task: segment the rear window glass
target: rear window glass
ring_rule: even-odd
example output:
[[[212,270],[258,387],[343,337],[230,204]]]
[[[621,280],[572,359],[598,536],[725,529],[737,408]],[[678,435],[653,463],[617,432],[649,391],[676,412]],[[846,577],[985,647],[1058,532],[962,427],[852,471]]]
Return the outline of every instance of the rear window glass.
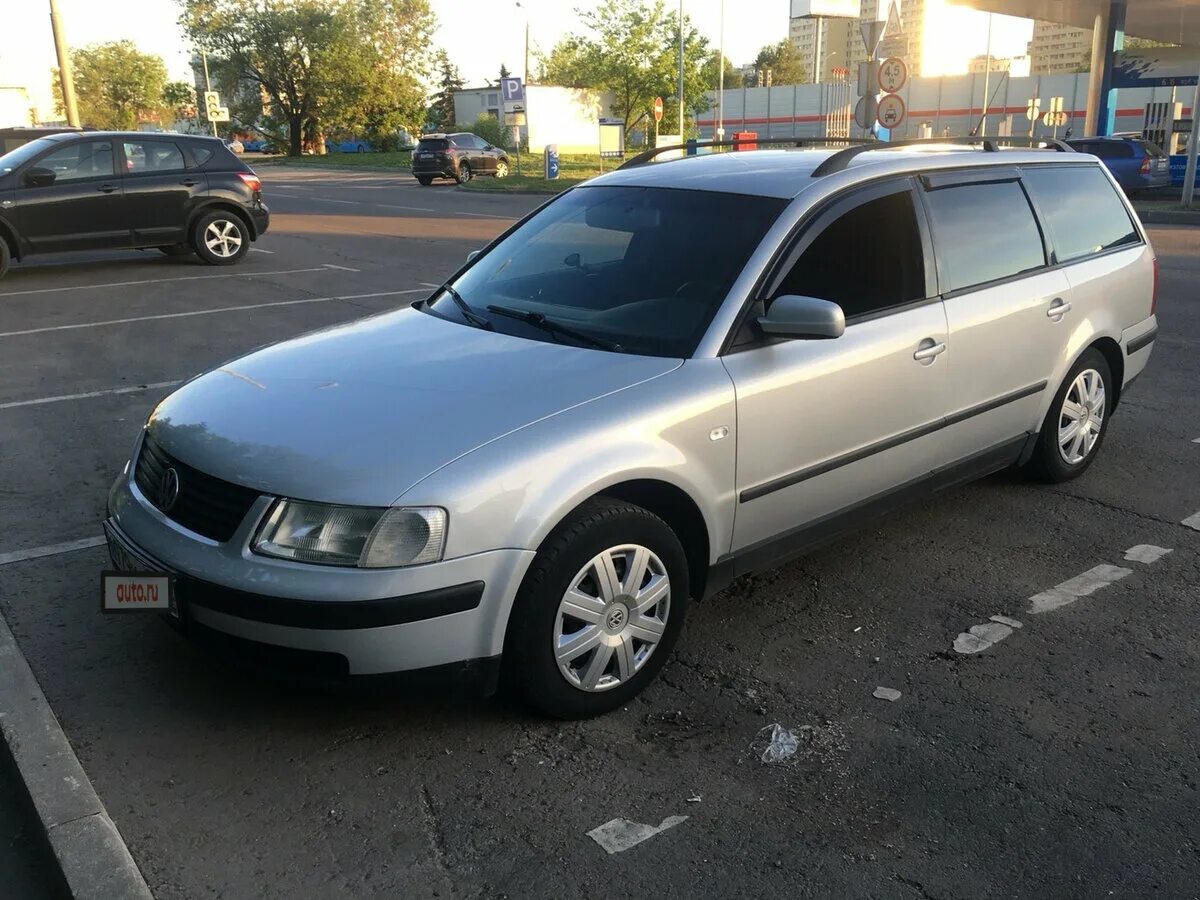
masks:
[[[1026,169],[1023,175],[1049,225],[1058,261],[1067,262],[1115,247],[1139,243],[1140,239],[1126,208],[1108,179],[1098,167],[1092,166],[1053,166]]]
[[[421,139],[417,146],[417,150],[422,151],[440,151],[448,149],[449,143],[448,139]]]
[[[1111,159],[1132,158],[1134,154],[1133,147],[1125,142],[1115,141],[1098,141],[1094,142],[1080,142],[1073,145],[1077,151],[1094,155],[1102,159]]]
[[[212,149],[206,147],[196,146],[192,146],[191,153],[193,160],[193,166],[198,168],[203,166],[212,159],[214,153]]]
[[[956,185],[929,191],[927,197],[932,214],[935,248],[944,275],[943,292],[956,291],[1034,270],[1046,264],[1041,233],[1025,193],[1016,181]]]
[[[177,171],[185,169],[183,153],[175,143],[162,141],[141,141],[137,142],[125,142],[123,146],[126,159],[126,166],[129,173],[134,174]]]
[[[1145,154],[1155,158],[1166,157],[1165,152],[1156,144],[1150,141],[1144,140],[1134,140],[1134,145],[1140,148]]]

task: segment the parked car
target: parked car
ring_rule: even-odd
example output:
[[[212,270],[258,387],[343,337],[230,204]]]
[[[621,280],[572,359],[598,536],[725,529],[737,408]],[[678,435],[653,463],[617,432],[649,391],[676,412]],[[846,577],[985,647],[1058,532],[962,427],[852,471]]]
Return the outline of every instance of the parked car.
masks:
[[[711,596],[737,576],[774,565],[915,498],[1015,465],[1050,483],[1076,478],[1095,462],[1117,403],[1148,362],[1156,332],[1157,263],[1143,228],[1112,178],[1094,159],[1070,152],[863,147],[705,155],[617,170],[562,194],[505,232],[423,302],[253,352],[187,383],[155,407],[109,497],[105,533],[117,569],[174,575],[173,623],[200,635],[225,634],[242,650],[269,650],[334,676],[458,665],[492,680],[502,661],[530,704],[554,716],[588,716],[626,704],[668,661],[690,603]]]
[[[1098,157],[1113,174],[1119,184],[1128,195],[1133,196],[1142,191],[1171,185],[1169,159],[1166,153],[1155,144],[1139,137],[1114,137],[1104,138],[1097,137],[1072,139],[1066,142],[1078,152],[1087,153]]]
[[[20,126],[0,128],[0,154],[7,153],[31,141],[54,134],[67,133],[79,133],[82,129],[66,126]]]
[[[448,134],[434,133],[423,135],[419,140],[413,152],[412,161],[413,174],[422,185],[429,186],[435,178],[450,178],[461,184],[466,182],[476,175],[488,175],[498,178],[507,177],[510,171],[510,161],[506,152],[471,133],[460,133]]]
[[[222,140],[224,144],[232,153],[240,155],[245,151],[245,147],[242,141],[236,138]]]
[[[125,248],[156,248],[169,255],[197,254],[206,264],[221,265],[235,264],[247,253],[250,243],[267,231],[270,212],[263,201],[260,178],[216,138],[178,135],[108,132],[69,132],[38,138],[0,157],[0,278],[7,270],[11,258],[21,259],[49,252]]]
[[[268,149],[268,144],[267,140],[260,138],[254,138],[242,142],[243,146],[245,152],[250,152],[265,153]]]
[[[368,141],[361,139],[349,139],[337,141],[326,139],[326,148],[328,153],[359,153],[376,152],[376,148]]]

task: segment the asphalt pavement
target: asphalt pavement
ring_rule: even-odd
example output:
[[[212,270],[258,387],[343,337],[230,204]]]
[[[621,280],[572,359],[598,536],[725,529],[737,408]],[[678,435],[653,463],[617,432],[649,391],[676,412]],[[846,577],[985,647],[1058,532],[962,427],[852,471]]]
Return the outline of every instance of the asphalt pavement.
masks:
[[[16,264],[0,288],[0,560],[35,551],[46,555],[0,564],[0,606],[97,791],[156,896],[657,897],[1193,897],[1200,882],[1198,792],[1200,532],[1180,523],[1200,510],[1200,229],[1153,229],[1162,267],[1161,329],[1149,370],[1121,401],[1098,461],[1081,480],[1046,488],[1005,473],[926,501],[786,567],[743,580],[693,610],[676,654],[657,682],[626,708],[592,722],[545,722],[502,698],[486,702],[435,687],[320,691],[263,680],[223,665],[149,616],[102,617],[97,606],[103,547],[63,548],[99,535],[105,496],[150,408],[178,381],[261,344],[412,302],[442,280],[475,248],[546,198],[471,194],[447,185],[424,189],[403,175],[263,169],[273,227],[241,266],[223,270],[149,253],[92,254]],[[1032,597],[1103,564],[1130,570],[1112,584],[1054,611],[1030,613]],[[624,852],[609,855],[587,832],[618,817],[655,827],[672,817],[687,817]],[[1021,622],[1003,640],[972,656],[954,652],[956,637],[998,615]],[[797,751],[780,765],[763,764],[760,732],[778,723],[796,737]],[[1125,559],[1142,544],[1172,551],[1150,562]],[[901,692],[894,702],[873,696],[879,686]]]

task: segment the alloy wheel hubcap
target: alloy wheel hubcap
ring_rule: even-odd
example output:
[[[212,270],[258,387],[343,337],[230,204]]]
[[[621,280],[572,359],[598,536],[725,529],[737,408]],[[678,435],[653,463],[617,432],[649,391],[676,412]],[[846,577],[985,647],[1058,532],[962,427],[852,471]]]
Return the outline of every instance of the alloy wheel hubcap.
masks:
[[[508,172],[508,166],[504,163],[498,164],[496,173],[498,177],[502,178],[507,176]]]
[[[1091,454],[1101,433],[1105,414],[1106,400],[1103,379],[1098,371],[1087,368],[1075,378],[1064,399],[1059,419],[1058,443],[1061,456],[1070,465],[1079,464]]]
[[[663,638],[670,611],[670,580],[664,565],[654,553],[644,546],[631,544],[610,548],[595,556],[575,575],[560,602],[555,619],[553,651],[562,676],[574,687],[590,692],[604,691],[625,683],[643,667]]]
[[[205,230],[204,241],[207,248],[215,255],[222,258],[228,258],[234,256],[241,248],[243,240],[240,228],[234,223],[228,220],[218,220],[211,223]]]

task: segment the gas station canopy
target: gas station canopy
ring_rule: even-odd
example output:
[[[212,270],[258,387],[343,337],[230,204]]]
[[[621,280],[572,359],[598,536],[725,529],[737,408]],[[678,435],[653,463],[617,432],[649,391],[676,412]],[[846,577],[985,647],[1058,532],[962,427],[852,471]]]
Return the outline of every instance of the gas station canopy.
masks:
[[[1129,35],[1188,46],[1200,46],[1200,0],[1126,0],[1125,32]],[[952,2],[987,12],[1057,22],[1083,28],[1094,28],[1097,17],[1107,12],[1112,5],[1112,0],[952,0]]]

